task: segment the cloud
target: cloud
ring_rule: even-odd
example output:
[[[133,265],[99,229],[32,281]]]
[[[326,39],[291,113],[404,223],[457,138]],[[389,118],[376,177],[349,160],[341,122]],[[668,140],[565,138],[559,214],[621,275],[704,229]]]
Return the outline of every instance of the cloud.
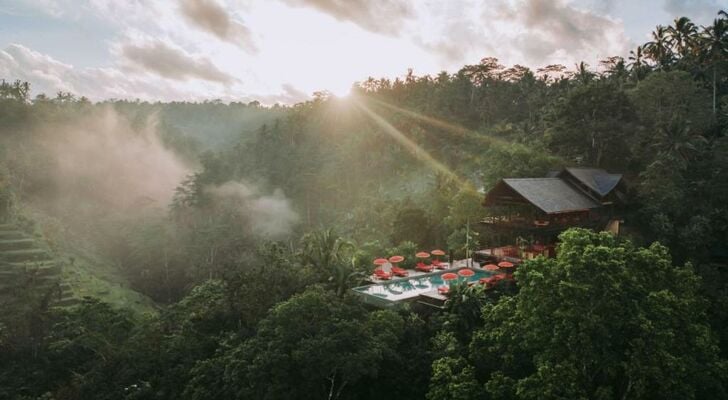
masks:
[[[454,63],[471,62],[487,55],[498,57],[507,64],[524,64],[534,66],[556,63],[572,64],[584,60],[594,63],[598,57],[627,54],[631,44],[621,22],[585,9],[578,8],[562,0],[501,0],[488,3],[477,12],[461,13],[440,23],[439,31],[434,40],[418,39],[420,45],[440,55],[441,59]],[[476,19],[468,18],[468,14],[477,15]]]
[[[0,52],[0,77],[11,80],[18,79],[31,83],[34,94],[41,93],[52,95],[59,91],[63,91],[85,96],[93,100],[115,99],[172,100],[195,100],[224,97],[219,84],[200,85],[200,81],[182,82],[159,78],[157,75],[130,73],[118,67],[79,68],[62,62],[19,44],[12,44]]]
[[[715,18],[716,18],[718,11],[726,8],[726,3],[720,4],[718,0],[665,0],[663,9],[674,18],[678,18],[682,16],[687,16],[697,21],[706,21],[707,24]]]
[[[270,105],[278,103],[281,104],[296,104],[310,99],[311,97],[303,91],[297,88],[292,83],[285,83],[281,85],[282,92],[275,94],[269,94],[254,96],[257,100],[266,105]]]
[[[480,13],[478,5],[468,2],[459,4],[449,3],[436,3],[421,10],[418,14],[431,16],[432,20],[426,22],[427,31],[414,33],[412,38],[415,44],[427,50],[439,58],[441,63],[449,67],[459,67],[476,53],[475,59],[494,54],[493,42],[485,27],[485,23],[477,17]]]
[[[125,43],[120,46],[120,53],[126,65],[134,69],[150,72],[169,79],[180,80],[198,79],[225,84],[230,84],[236,81],[234,77],[218,69],[209,59],[191,55],[182,49],[170,45],[160,40],[153,41],[139,44]]]
[[[524,0],[515,7],[501,10],[503,15],[510,18],[520,25],[529,29],[517,38],[525,56],[533,60],[542,60],[555,61],[548,58],[562,54],[573,57],[571,61],[592,60],[597,56],[620,55],[627,53],[630,44],[622,24],[608,17],[599,15],[589,11],[575,8],[565,2],[557,0]]]
[[[179,81],[160,77],[157,73],[147,73],[138,65],[117,66],[98,68],[80,68],[57,60],[47,55],[18,44],[12,44],[0,52],[0,78],[8,80],[18,79],[31,83],[33,95],[44,93],[52,97],[59,91],[69,92],[79,96],[85,96],[94,101],[110,99],[138,99],[150,101],[200,101],[210,99],[220,99],[224,101],[250,101],[257,100],[266,105],[279,104],[293,104],[307,100],[311,97],[289,82],[281,85],[278,93],[240,93],[240,86],[221,85],[217,82],[195,80],[187,81]]]
[[[190,24],[220,39],[237,45],[249,53],[256,53],[257,49],[253,41],[252,34],[248,27],[237,21],[234,21],[226,10],[214,0],[180,0],[180,7],[181,13]]]
[[[378,1],[356,0],[282,0],[289,5],[300,7],[310,7],[330,15],[338,20],[352,22],[362,28],[371,32],[391,35],[395,35],[401,31],[404,21],[414,17],[414,9],[407,0],[382,0]]]

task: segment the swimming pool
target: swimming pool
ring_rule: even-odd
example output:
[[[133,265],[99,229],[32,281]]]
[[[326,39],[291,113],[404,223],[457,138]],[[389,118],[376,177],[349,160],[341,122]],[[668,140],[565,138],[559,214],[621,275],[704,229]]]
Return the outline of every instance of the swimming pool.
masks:
[[[473,269],[475,274],[469,277],[459,277],[454,280],[446,282],[442,280],[442,274],[454,271],[439,271],[434,273],[416,276],[408,279],[399,279],[384,283],[380,283],[353,288],[353,290],[361,294],[372,296],[384,301],[390,301],[394,302],[402,300],[411,299],[419,296],[424,293],[436,291],[439,286],[448,285],[455,282],[473,282],[485,277],[493,275],[493,272]]]

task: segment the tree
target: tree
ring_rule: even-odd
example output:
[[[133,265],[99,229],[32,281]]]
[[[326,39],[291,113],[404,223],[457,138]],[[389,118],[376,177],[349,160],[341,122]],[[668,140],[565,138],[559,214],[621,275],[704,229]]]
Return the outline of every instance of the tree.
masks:
[[[434,361],[432,367],[432,375],[429,392],[427,394],[427,400],[473,400],[483,398],[480,394],[481,390],[479,383],[476,378],[474,368],[468,364],[464,357],[443,357]]]
[[[647,71],[649,68],[645,62],[645,50],[644,46],[637,46],[636,50],[631,50],[628,58],[630,61],[628,65],[631,68],[633,75],[637,80],[641,80],[645,76]]]
[[[705,141],[703,134],[709,131],[714,122],[710,111],[709,96],[706,90],[697,85],[689,73],[682,71],[658,71],[651,74],[639,83],[628,95],[634,105],[641,124],[644,128],[633,134],[630,140],[633,154],[640,156],[635,159],[637,165],[648,165],[659,157],[670,156],[671,160],[679,162],[684,168],[684,162],[687,157],[694,154],[699,146]]]
[[[314,269],[314,274],[321,276],[324,281],[333,287],[338,296],[343,296],[346,290],[352,286],[361,275],[355,264],[355,257],[356,249],[353,243],[335,235],[332,229],[328,229],[307,234],[302,239],[302,259],[305,265],[311,265]]]
[[[656,63],[660,69],[664,69],[668,67],[672,61],[673,57],[669,33],[669,29],[659,24],[652,33],[652,40],[645,44],[645,54]]]
[[[113,366],[122,355],[130,335],[133,331],[134,321],[130,312],[113,308],[108,304],[90,298],[83,300],[78,306],[68,309],[56,309],[49,321],[48,333],[38,348],[31,352],[26,353],[11,366],[0,368],[0,395],[11,394],[13,398],[24,395],[35,398],[49,392],[55,392],[59,398],[79,399],[92,397],[97,398],[108,398],[98,394],[106,393],[102,384],[107,368]],[[12,360],[12,353],[3,355]]]
[[[516,273],[520,288],[520,294],[484,308],[485,327],[475,334],[470,348],[475,352],[474,363],[490,376],[487,386],[492,395],[506,393],[523,398],[657,398],[673,397],[694,398],[726,398],[726,363],[718,357],[716,340],[706,321],[705,304],[698,291],[699,282],[690,266],[677,267],[672,264],[666,248],[656,243],[647,248],[638,248],[607,233],[596,233],[581,229],[571,229],[561,234],[556,259],[539,258],[521,265]]]
[[[575,160],[582,160],[595,167],[614,167],[619,168],[629,151],[626,144],[626,139],[633,131],[636,118],[633,107],[625,92],[617,84],[606,82],[596,82],[572,89],[564,99],[555,104],[547,117],[547,128],[546,135],[549,146],[559,154]]]
[[[659,71],[653,73],[637,84],[635,88],[629,92],[629,96],[637,111],[642,123],[651,130],[669,126],[676,122],[688,124],[697,132],[705,132],[713,123],[713,118],[710,112],[709,92],[699,86],[689,73],[682,71],[671,71],[667,72]]]
[[[261,323],[255,336],[229,353],[225,358],[225,384],[230,398],[291,399],[336,399],[348,397],[347,391],[361,379],[376,379],[379,363],[397,344],[402,333],[403,319],[391,311],[379,311],[367,313],[356,304],[350,304],[325,291],[313,288],[276,306]]]
[[[703,51],[703,56],[712,69],[712,75],[713,105],[712,109],[714,115],[717,111],[717,95],[718,69],[725,60],[728,53],[728,18],[719,18],[714,20],[712,25],[704,28],[700,40]]]
[[[604,75],[610,78],[618,80],[620,82],[624,81],[628,76],[629,70],[628,72],[627,66],[623,57],[617,56],[613,56],[600,61],[600,65],[602,65],[605,70]]]
[[[28,101],[28,97],[30,93],[30,83],[16,80],[12,83],[6,82],[3,78],[0,81],[0,100],[4,100],[8,99],[13,100],[24,103]]]
[[[697,35],[697,26],[686,17],[675,18],[673,25],[667,28],[667,33],[670,39],[671,44],[675,47],[678,55],[683,59],[690,57],[692,55],[694,43]]]
[[[445,221],[448,227],[452,230],[462,227],[469,221],[474,224],[479,223],[479,217],[483,216],[484,210],[482,204],[482,194],[470,187],[462,187],[456,194],[449,199],[448,214]]]
[[[391,239],[393,243],[399,243],[409,241],[413,242],[420,246],[429,246],[431,243],[431,221],[425,210],[415,205],[410,201],[405,201],[399,210],[398,210],[392,223],[392,237]]]
[[[596,76],[593,72],[589,70],[589,65],[583,61],[575,65],[575,71],[570,73],[571,78],[576,80],[582,84],[587,84]]]

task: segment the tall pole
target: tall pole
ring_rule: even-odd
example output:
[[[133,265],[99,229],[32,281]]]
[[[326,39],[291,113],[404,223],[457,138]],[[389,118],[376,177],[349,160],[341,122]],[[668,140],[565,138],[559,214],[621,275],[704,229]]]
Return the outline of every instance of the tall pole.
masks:
[[[471,267],[471,262],[469,256],[469,218],[467,218],[466,221],[466,249],[465,253],[466,257],[466,262],[468,267]]]

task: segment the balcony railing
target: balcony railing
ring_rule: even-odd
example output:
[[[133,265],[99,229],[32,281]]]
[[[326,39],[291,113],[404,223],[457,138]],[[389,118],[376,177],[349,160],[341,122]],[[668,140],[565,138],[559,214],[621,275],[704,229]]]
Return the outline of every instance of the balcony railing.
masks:
[[[601,218],[587,218],[576,216],[557,216],[546,219],[528,218],[517,216],[491,216],[483,219],[481,223],[492,226],[498,227],[511,228],[531,229],[540,230],[565,229],[571,227],[589,227],[598,226],[602,220]]]

